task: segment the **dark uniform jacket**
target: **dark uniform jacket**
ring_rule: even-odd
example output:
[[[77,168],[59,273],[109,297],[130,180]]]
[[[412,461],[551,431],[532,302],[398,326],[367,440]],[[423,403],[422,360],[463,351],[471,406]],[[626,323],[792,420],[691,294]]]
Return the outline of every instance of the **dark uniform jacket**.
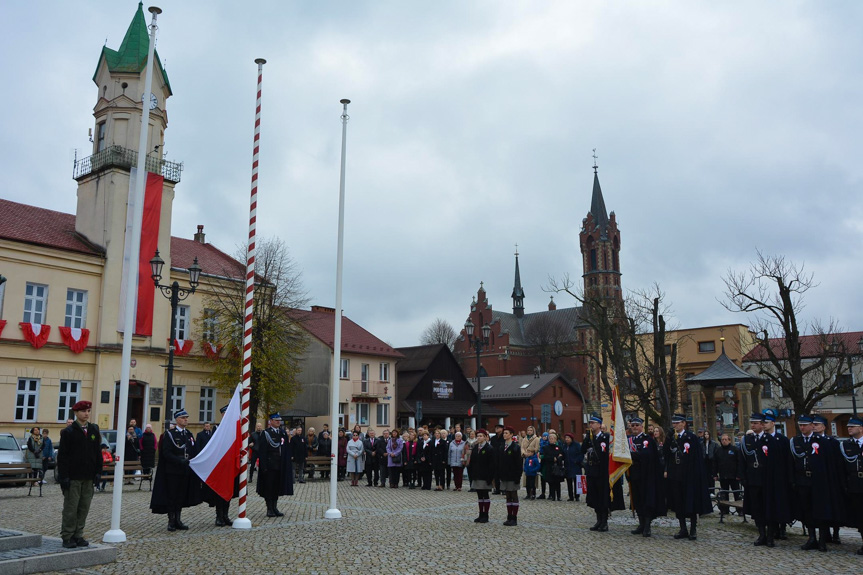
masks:
[[[472,448],[468,469],[469,477],[475,480],[480,480],[485,481],[491,484],[495,476],[495,455],[492,447],[487,441],[481,448],[478,441]]]
[[[91,480],[102,470],[101,443],[101,435],[98,426],[92,423],[88,423],[86,433],[76,419],[60,433],[60,449],[57,463],[58,479],[83,480]]]
[[[282,429],[269,427],[260,433],[258,446],[259,460],[259,471],[256,489],[257,493],[266,499],[273,499],[281,495],[293,495],[293,473],[291,467],[293,453],[291,444],[287,439],[286,433]]]
[[[625,508],[622,491],[622,478],[614,484],[613,489],[609,487],[609,462],[610,436],[606,433],[600,432],[595,435],[589,431],[581,446],[584,457],[585,473],[587,484],[587,493],[586,502],[588,506],[599,512],[611,510],[621,510]]]
[[[629,438],[632,460],[632,464],[629,469],[630,497],[633,506],[640,515],[644,515],[651,519],[665,514],[666,510],[663,474],[664,470],[660,461],[659,448],[655,438],[644,433]]]
[[[836,452],[832,451],[830,440],[813,432],[808,441],[801,435],[795,436],[790,442],[790,447],[793,485],[796,490],[802,489],[811,494],[811,507],[812,519],[818,524],[832,523],[840,518],[842,513],[841,493],[833,493],[838,488],[834,482],[833,474],[836,470]],[[794,518],[804,521],[806,513],[799,504],[799,498],[795,498]]]
[[[695,434],[688,430],[684,430],[682,434],[672,431],[666,441],[664,447],[664,456],[667,474],[669,482],[667,495],[670,508],[674,510],[677,514],[686,516],[706,514],[712,512],[712,507],[709,497],[706,462],[702,452],[702,443]]]
[[[181,508],[194,506],[200,504],[202,500],[201,481],[189,468],[189,460],[197,454],[194,438],[191,432],[186,429],[175,428],[164,433],[159,442],[159,454],[158,463],[154,480],[150,506],[152,512],[156,514],[164,514]]]
[[[518,441],[514,439],[507,448],[505,443],[501,449],[497,465],[497,478],[501,481],[511,481],[520,482],[523,469],[523,463],[521,455],[521,450]]]
[[[845,525],[859,530],[863,529],[863,452],[855,439],[851,438],[839,443],[839,464],[842,470],[842,484],[847,500],[845,519]]]
[[[431,441],[433,457],[432,461],[434,468],[439,469],[445,467],[448,459],[448,442],[442,439],[441,440],[433,439]]]

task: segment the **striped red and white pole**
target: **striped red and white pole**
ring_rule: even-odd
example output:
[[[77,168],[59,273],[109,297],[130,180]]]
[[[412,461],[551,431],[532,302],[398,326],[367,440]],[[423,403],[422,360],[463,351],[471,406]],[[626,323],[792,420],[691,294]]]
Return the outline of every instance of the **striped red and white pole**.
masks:
[[[252,327],[254,300],[255,259],[256,245],[256,221],[260,136],[262,80],[262,68],[267,60],[259,58],[254,61],[258,66],[256,108],[254,130],[250,207],[246,273],[243,340],[242,389],[241,410],[242,422],[241,426],[242,438],[241,465],[239,483],[239,494],[238,517],[233,526],[239,528],[251,528],[251,523],[246,517],[246,506],[248,487],[248,474],[249,456],[248,452],[250,388],[252,337]]]

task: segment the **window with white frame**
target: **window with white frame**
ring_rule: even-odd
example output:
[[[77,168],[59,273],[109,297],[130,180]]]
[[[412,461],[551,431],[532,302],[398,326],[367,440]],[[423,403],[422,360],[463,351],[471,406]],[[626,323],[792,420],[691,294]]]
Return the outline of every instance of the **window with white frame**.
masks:
[[[25,290],[25,296],[23,322],[35,324],[43,324],[45,319],[48,293],[48,286],[27,282]]]
[[[40,380],[36,379],[20,378],[18,381],[15,407],[14,420],[17,422],[29,422],[36,421]]]
[[[366,403],[357,403],[357,410],[356,419],[358,424],[362,426],[369,426],[370,404]]]
[[[97,152],[103,151],[106,147],[106,122],[102,122],[97,125]]]
[[[380,363],[380,381],[385,382],[389,382],[389,363]]]
[[[216,311],[211,309],[205,309],[203,317],[203,325],[202,340],[209,342],[215,342],[218,338],[218,317]]]
[[[350,367],[350,360],[345,358],[341,358],[340,363],[340,379],[349,379]]]
[[[67,291],[67,296],[65,312],[65,321],[64,326],[72,328],[86,328],[87,300],[87,291],[69,288]]]
[[[171,411],[168,415],[173,419],[173,413],[180,410],[184,408],[185,402],[185,386],[172,386],[172,396],[170,401],[170,405]]]
[[[182,340],[189,339],[190,332],[189,329],[190,308],[186,305],[181,305],[177,307],[176,318],[176,327],[175,336],[177,340]]]
[[[209,387],[202,387],[200,395],[199,412],[199,422],[212,422],[214,419],[214,409],[216,392],[215,388]]]
[[[389,426],[390,412],[390,405],[386,403],[381,403],[377,405],[377,426]]]
[[[338,419],[339,427],[346,427],[346,419],[345,415],[347,411],[348,407],[348,403],[339,403],[338,415]]]
[[[369,382],[370,368],[369,364],[361,364],[361,393],[369,393]]]
[[[56,420],[60,422],[74,417],[71,408],[78,401],[81,382],[70,380],[60,380],[60,386],[57,415]]]

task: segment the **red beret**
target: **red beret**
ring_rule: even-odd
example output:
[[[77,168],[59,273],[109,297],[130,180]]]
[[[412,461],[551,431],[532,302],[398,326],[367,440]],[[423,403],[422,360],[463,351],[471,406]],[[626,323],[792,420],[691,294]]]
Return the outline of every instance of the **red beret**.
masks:
[[[489,436],[489,432],[486,429],[482,428],[480,429],[479,429],[474,433],[478,434],[482,434],[488,437]]]
[[[75,412],[90,409],[92,408],[92,404],[90,401],[82,400],[74,404],[71,409]]]
[[[565,433],[564,437],[568,437],[574,440],[576,439],[572,433]]]
[[[508,431],[512,434],[514,435],[517,433],[515,429],[511,426],[506,426],[505,428],[504,426],[504,431]]]

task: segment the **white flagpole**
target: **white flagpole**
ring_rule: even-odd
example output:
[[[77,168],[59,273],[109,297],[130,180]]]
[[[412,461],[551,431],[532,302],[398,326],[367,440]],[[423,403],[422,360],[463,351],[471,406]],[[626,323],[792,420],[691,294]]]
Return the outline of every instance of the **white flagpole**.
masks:
[[[336,281],[336,293],[334,330],[332,379],[331,392],[331,428],[335,437],[332,441],[331,450],[330,499],[330,507],[323,516],[328,519],[339,519],[343,517],[337,506],[338,446],[337,434],[338,424],[340,370],[341,328],[342,304],[342,279],[344,232],[345,167],[346,149],[346,128],[349,117],[347,113],[347,106],[351,101],[343,98],[340,102],[343,106],[343,112],[341,116],[342,127],[341,161],[340,180],[338,237]]]
[[[136,324],[137,285],[143,212],[144,188],[147,177],[146,166],[150,103],[150,95],[152,88],[152,77],[157,15],[163,11],[153,5],[149,10],[152,15],[150,30],[148,54],[145,75],[145,84],[142,99],[142,113],[135,183],[133,195],[128,204],[134,208],[130,256],[130,260],[126,270],[126,284],[123,339],[117,420],[119,429],[124,431],[127,420],[127,410],[132,342]],[[109,543],[126,542],[126,534],[120,529],[125,455],[125,443],[119,430],[116,453],[119,461],[115,464],[111,522],[111,528],[103,535],[103,541]]]
[[[259,58],[254,61],[258,66],[256,106],[254,132],[249,224],[245,289],[242,378],[241,423],[242,442],[241,451],[241,463],[239,487],[238,518],[232,523],[232,527],[238,529],[251,529],[252,523],[246,516],[246,509],[248,486],[248,462],[249,416],[252,339],[256,245],[256,220],[260,134],[262,82],[262,67],[266,60]]]

